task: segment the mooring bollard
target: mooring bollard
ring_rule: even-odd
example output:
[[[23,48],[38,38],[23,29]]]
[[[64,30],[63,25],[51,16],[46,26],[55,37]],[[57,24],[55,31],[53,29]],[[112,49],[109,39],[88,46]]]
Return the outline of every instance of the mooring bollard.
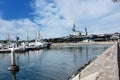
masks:
[[[11,66],[7,69],[10,71],[19,71],[19,66],[16,65],[15,61],[15,57],[14,48],[12,48],[11,51]]]

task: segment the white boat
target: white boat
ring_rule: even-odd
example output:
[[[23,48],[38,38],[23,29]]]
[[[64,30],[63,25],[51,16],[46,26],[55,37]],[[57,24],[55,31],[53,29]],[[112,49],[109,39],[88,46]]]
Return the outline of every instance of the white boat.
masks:
[[[42,48],[50,48],[50,45],[52,44],[45,42],[37,42],[39,41],[35,42],[29,43],[29,47],[33,47]]]
[[[14,48],[14,52],[19,53],[26,52],[25,48],[21,48],[17,47],[18,48]],[[11,48],[2,48],[1,50],[0,48],[0,53],[10,53],[11,52]]]
[[[10,43],[12,44],[5,46],[7,47],[3,47],[0,49],[0,53],[10,53],[12,48],[14,47],[14,52],[18,53],[25,52],[26,51],[24,47],[21,46],[17,47],[15,43]]]
[[[0,42],[0,49],[4,48],[3,47],[3,46]]]
[[[26,48],[26,50],[36,50],[46,48],[50,48],[51,43],[50,43],[43,41],[42,36],[41,38],[40,33],[37,33],[36,36],[35,42],[28,43],[30,44],[24,48]]]

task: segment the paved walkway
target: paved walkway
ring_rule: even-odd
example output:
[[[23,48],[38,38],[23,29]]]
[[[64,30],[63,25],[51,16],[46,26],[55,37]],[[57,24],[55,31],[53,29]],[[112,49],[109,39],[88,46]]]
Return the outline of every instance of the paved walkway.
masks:
[[[120,56],[119,57],[116,55],[118,55],[117,50],[116,44],[114,45],[106,50],[107,51],[102,52],[104,53],[102,54],[95,60],[83,70],[82,71],[80,76],[81,80],[86,77],[91,75],[92,73],[92,76],[97,73],[97,75],[96,76],[94,75],[96,78],[94,80],[119,80],[119,74],[120,76],[119,72],[118,66],[119,68],[120,68],[120,64],[119,65],[119,66],[118,65],[118,61],[119,59],[119,63],[120,61]],[[93,80],[94,79],[89,78],[89,80]],[[118,58],[119,58],[118,60],[117,58]]]

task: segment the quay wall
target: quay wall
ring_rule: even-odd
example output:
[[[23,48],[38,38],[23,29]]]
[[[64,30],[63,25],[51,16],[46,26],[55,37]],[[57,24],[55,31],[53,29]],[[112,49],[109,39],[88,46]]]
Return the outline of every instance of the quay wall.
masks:
[[[51,46],[51,48],[62,46],[75,46],[79,45],[92,44],[114,44],[114,42],[80,42],[76,43],[53,43]]]
[[[95,59],[88,65],[83,69],[79,71],[78,72],[75,76],[70,77],[69,80],[119,80],[119,73],[118,62],[117,57],[118,59],[118,46],[117,44],[119,43],[116,43],[114,44],[110,47],[107,49],[100,55]]]

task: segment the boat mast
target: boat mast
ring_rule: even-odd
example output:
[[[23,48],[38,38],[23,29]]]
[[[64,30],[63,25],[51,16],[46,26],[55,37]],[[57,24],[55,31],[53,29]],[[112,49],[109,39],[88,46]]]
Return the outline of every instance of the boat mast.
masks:
[[[35,42],[40,42],[38,41],[43,42],[42,35],[41,37],[40,32],[36,32],[38,33],[35,33]]]
[[[28,30],[27,32],[27,43],[29,41]]]
[[[75,26],[75,24],[73,24],[73,26],[72,31],[75,32],[76,31]]]
[[[10,43],[10,35],[7,31],[6,35],[6,39],[8,46]]]
[[[85,35],[88,36],[87,27],[85,27]]]

